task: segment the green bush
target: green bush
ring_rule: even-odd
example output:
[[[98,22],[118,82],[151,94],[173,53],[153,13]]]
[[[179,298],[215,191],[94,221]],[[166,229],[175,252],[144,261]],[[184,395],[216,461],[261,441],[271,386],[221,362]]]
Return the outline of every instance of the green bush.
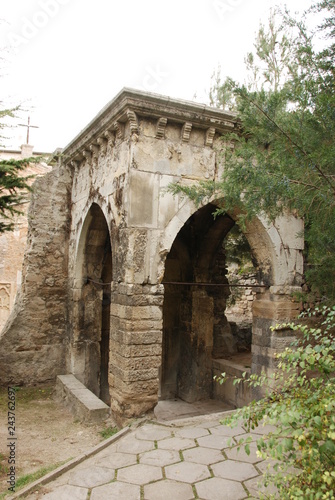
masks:
[[[242,420],[248,433],[262,422],[276,426],[276,430],[257,441],[258,454],[261,458],[275,460],[274,472],[265,474],[264,478],[265,482],[275,484],[278,490],[278,497],[270,494],[270,498],[310,500],[335,498],[335,334],[335,308],[324,307],[308,313],[306,318],[299,324],[290,323],[276,326],[272,329],[290,329],[296,332],[297,338],[293,346],[276,355],[278,362],[278,369],[270,378],[263,374],[259,376],[254,374],[248,379],[246,373],[239,379],[234,380],[235,384],[243,382],[255,387],[267,385],[267,394],[264,398],[236,411],[235,414],[225,419],[222,423],[232,425]],[[250,453],[249,444],[245,441],[245,452]]]

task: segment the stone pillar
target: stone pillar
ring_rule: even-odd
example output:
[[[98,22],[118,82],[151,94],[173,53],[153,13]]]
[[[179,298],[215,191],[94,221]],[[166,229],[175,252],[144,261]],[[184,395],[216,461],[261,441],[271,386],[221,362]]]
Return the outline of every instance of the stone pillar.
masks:
[[[256,299],[253,304],[253,322],[252,345],[252,373],[259,374],[263,371],[269,376],[275,371],[277,362],[276,361],[275,354],[280,352],[290,345],[295,338],[294,332],[285,329],[271,330],[272,327],[278,324],[286,323],[296,319],[300,311],[300,304],[293,299],[292,294],[295,291],[300,290],[300,287],[288,287],[284,290],[279,287],[271,287],[269,291],[257,294]],[[262,397],[265,393],[265,389],[260,388],[253,391],[253,397],[256,398]]]
[[[161,364],[162,334],[162,323],[163,285],[142,285],[138,284],[114,283],[112,287],[111,300],[111,326],[109,382],[111,399],[111,409],[116,418],[128,418],[141,415],[150,410],[158,403],[159,380],[158,371]]]

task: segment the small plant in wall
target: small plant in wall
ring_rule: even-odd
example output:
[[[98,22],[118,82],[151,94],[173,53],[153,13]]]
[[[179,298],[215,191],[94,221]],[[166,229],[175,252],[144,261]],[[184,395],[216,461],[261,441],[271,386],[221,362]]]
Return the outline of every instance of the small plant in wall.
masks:
[[[262,423],[275,425],[273,432],[257,440],[257,453],[259,457],[271,460],[275,465],[264,476],[265,484],[275,484],[278,494],[268,495],[267,498],[310,500],[335,499],[335,307],[322,307],[306,313],[299,324],[293,323],[278,325],[272,329],[290,329],[294,331],[297,339],[292,346],[276,356],[278,363],[278,370],[271,376],[253,374],[248,378],[245,372],[241,378],[233,380],[235,384],[246,383],[253,387],[267,387],[266,397],[238,410],[220,423],[232,425],[242,422],[248,433]],[[250,453],[249,440],[240,440],[239,445],[244,445],[246,453]],[[219,382],[224,382],[224,373]]]

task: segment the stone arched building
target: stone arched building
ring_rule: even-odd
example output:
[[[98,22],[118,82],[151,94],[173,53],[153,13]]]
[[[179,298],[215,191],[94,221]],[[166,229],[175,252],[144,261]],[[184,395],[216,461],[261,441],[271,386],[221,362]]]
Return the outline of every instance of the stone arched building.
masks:
[[[219,152],[225,134],[237,127],[234,116],[226,112],[189,102],[124,88],[62,152],[54,170],[38,181],[31,204],[31,221],[24,263],[22,288],[13,313],[0,340],[0,378],[2,383],[35,383],[53,379],[59,374],[72,373],[92,391],[110,405],[115,415],[126,417],[139,415],[153,407],[160,398],[179,397],[189,402],[219,396],[213,386],[213,375],[220,367],[219,360],[235,352],[233,335],[224,313],[228,290],[222,242],[234,224],[235,213],[213,219],[212,214],[219,200],[215,200],[199,209],[190,200],[169,194],[165,188],[172,182],[192,183],[202,179],[215,179],[221,176],[224,164]],[[287,345],[289,332],[269,331],[270,325],[296,317],[298,306],[291,298],[292,292],[301,289],[303,240],[297,237],[303,227],[301,221],[291,215],[272,224],[259,218],[248,225],[246,235],[260,272],[260,283],[253,306],[252,359],[251,371],[274,369],[274,352]]]

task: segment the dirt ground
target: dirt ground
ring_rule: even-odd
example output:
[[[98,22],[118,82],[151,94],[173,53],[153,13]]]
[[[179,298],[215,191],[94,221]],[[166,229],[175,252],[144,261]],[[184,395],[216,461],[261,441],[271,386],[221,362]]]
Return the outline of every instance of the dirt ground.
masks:
[[[75,421],[71,413],[65,407],[54,401],[53,396],[54,388],[50,386],[40,386],[31,388],[17,388],[15,394],[16,403],[15,414],[15,431],[17,439],[15,443],[16,480],[21,476],[35,472],[44,467],[61,463],[77,456],[100,442],[104,439],[100,433],[110,427],[115,427],[115,422],[107,421],[99,426],[95,425],[88,426]],[[8,460],[10,451],[8,447],[9,437],[9,427],[13,422],[8,420],[8,416],[12,417],[8,408],[8,388],[0,388],[0,494],[7,491]]]

